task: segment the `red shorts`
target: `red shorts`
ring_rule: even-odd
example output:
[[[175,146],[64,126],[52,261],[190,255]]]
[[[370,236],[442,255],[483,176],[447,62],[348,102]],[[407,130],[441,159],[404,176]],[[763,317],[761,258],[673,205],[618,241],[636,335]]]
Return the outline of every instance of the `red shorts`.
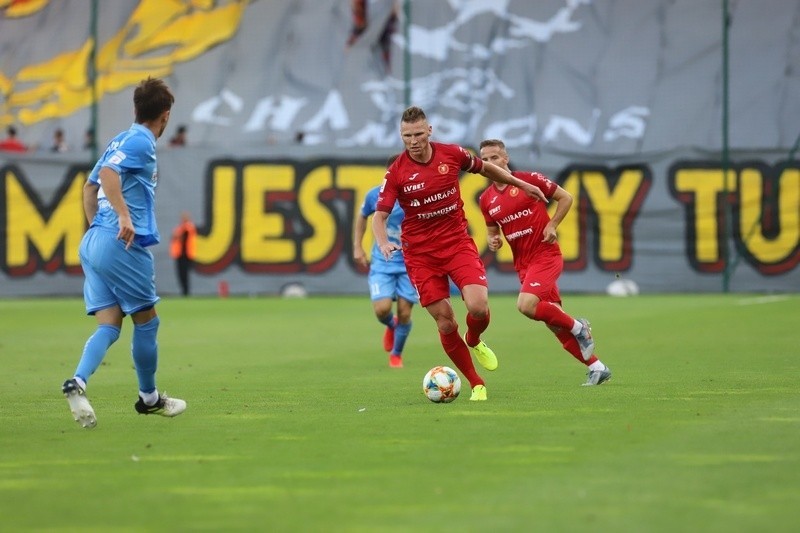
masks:
[[[419,295],[420,304],[425,307],[433,303],[450,297],[450,286],[448,276],[460,290],[467,285],[477,285],[488,286],[486,276],[485,266],[481,260],[474,242],[471,238],[465,236],[465,239],[437,253],[427,253],[417,256],[405,250],[405,260],[409,276]]]
[[[542,301],[561,304],[561,299],[557,284],[557,281],[562,272],[563,266],[563,259],[561,255],[539,255],[523,270],[518,271],[521,284],[520,292],[536,295]]]

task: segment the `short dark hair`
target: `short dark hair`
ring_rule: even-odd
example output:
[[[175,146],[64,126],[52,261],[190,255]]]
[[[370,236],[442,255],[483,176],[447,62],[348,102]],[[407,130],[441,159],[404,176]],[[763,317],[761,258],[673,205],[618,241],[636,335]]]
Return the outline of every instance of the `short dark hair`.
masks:
[[[12,125],[9,125],[6,130],[9,137],[13,137],[16,136],[17,132],[16,128]]]
[[[498,139],[487,139],[480,142],[479,149],[489,146],[493,146],[498,147],[503,150],[505,150],[505,146],[504,142]]]
[[[423,109],[419,107],[415,106],[411,106],[404,111],[402,115],[401,122],[410,123],[414,123],[423,120],[427,119],[426,115]]]
[[[140,124],[155,120],[164,112],[170,110],[174,102],[174,97],[169,88],[162,79],[149,77],[139,83],[134,92],[134,105],[136,122]]]

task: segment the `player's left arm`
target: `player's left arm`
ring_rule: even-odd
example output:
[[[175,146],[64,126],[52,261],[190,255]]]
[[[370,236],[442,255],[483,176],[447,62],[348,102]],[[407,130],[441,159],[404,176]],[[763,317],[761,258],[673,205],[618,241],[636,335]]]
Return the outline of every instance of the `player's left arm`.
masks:
[[[573,203],[573,198],[571,194],[559,186],[556,186],[556,189],[551,198],[557,203],[555,211],[543,230],[543,237],[542,242],[552,243],[557,240],[557,228],[569,211]]]

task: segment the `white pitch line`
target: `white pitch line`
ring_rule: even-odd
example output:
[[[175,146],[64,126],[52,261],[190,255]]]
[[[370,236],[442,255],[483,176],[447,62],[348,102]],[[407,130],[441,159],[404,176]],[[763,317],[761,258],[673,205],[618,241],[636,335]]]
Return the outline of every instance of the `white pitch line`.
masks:
[[[738,301],[738,305],[752,305],[773,303],[790,299],[788,295],[771,295],[769,296],[764,296],[742,299]]]

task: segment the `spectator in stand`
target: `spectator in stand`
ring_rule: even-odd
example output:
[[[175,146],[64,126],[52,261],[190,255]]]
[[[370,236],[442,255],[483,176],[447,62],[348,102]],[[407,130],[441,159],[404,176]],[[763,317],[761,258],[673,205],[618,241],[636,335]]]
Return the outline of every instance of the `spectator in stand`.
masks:
[[[83,150],[90,150],[94,149],[95,145],[95,134],[93,128],[88,128],[85,133],[84,139]]]
[[[7,136],[4,140],[0,141],[0,150],[10,152],[18,152],[20,153],[28,151],[28,147],[17,138],[17,130],[13,125],[9,125],[6,130]]]
[[[170,139],[169,144],[172,147],[182,147],[186,145],[187,139],[187,127],[184,125],[179,125],[176,132],[174,136]]]
[[[54,131],[53,145],[51,147],[51,152],[58,153],[62,153],[68,151],[68,146],[65,139],[65,135],[63,129],[59,128]]]

